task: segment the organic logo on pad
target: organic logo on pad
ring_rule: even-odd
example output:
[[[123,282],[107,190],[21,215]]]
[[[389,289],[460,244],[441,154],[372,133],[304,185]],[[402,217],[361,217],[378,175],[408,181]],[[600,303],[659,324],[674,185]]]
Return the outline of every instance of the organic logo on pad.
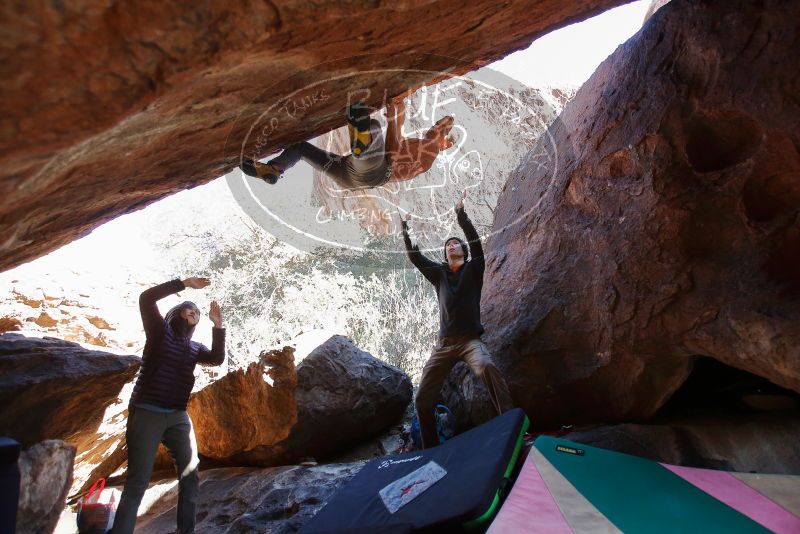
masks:
[[[411,462],[421,459],[422,458],[421,454],[416,456],[401,460],[384,460],[379,464],[378,469],[386,468],[392,465],[400,464],[404,463]]]
[[[579,449],[562,445],[556,445],[556,451],[573,455],[584,456],[585,452],[583,449]]]

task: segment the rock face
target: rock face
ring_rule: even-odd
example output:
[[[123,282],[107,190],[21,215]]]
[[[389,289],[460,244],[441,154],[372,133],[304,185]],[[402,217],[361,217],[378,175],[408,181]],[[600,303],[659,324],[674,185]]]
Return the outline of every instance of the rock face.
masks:
[[[73,462],[75,457],[75,447],[59,440],[46,440],[21,453],[18,463],[20,471],[20,491],[16,530],[17,534],[36,534],[53,532],[64,508],[68,490],[72,481]]]
[[[12,333],[0,334],[0,434],[12,437],[24,445],[29,446],[45,439],[78,440],[81,434],[93,432],[101,422],[106,407],[116,399],[124,384],[132,380],[140,365],[140,358],[133,356],[119,356],[85,349],[78,344],[47,337],[39,339]]]
[[[3,333],[11,331],[16,331],[21,329],[22,323],[18,319],[14,317],[5,316],[0,318],[0,333]]]
[[[794,66],[786,63],[788,57],[796,57],[798,2],[710,2],[674,0],[657,11],[639,33],[617,49],[582,87],[534,152],[543,156],[520,167],[507,184],[498,202],[492,236],[487,245],[487,265],[482,305],[487,345],[509,380],[514,399],[540,428],[567,423],[633,421],[649,418],[688,377],[694,356],[707,356],[800,392],[800,184],[799,83]],[[453,381],[471,380],[461,372]]]
[[[360,470],[363,462],[346,464],[333,464],[310,467],[285,467],[261,469],[245,468],[229,468],[208,470],[201,473],[200,498],[198,503],[196,532],[200,534],[224,532],[268,532],[274,534],[296,532],[321,509],[331,496]],[[137,522],[137,531],[144,534],[170,532],[174,531],[176,523],[177,485],[165,492],[161,484],[150,488],[145,495],[144,501],[156,501]]]
[[[253,364],[245,371],[236,371],[195,394],[190,401],[189,410],[195,426],[200,454],[211,460],[233,465],[253,465],[266,466],[288,464],[308,456],[322,459],[373,437],[399,420],[411,399],[412,389],[410,379],[400,370],[355,347],[348,339],[341,336],[333,336],[310,353],[295,370],[291,358],[292,348],[267,353],[261,363]],[[274,366],[269,372],[274,382],[271,387],[264,380],[266,362]]]
[[[456,431],[460,433],[488,420],[494,417],[496,413],[492,405],[487,391],[483,383],[475,378],[468,366],[463,362],[458,362],[454,367],[442,388],[442,399],[445,405],[449,407],[455,419]],[[494,362],[499,360],[494,356]],[[535,427],[537,422],[532,421]]]
[[[260,360],[249,365],[247,369],[230,372],[222,378],[193,395],[187,408],[194,425],[200,453],[206,457],[221,460],[261,447],[268,447],[279,444],[286,439],[297,422],[298,410],[295,396],[298,381],[294,363],[294,350],[290,346],[279,350],[262,353]],[[271,386],[267,381],[267,376],[273,381]]]
[[[528,45],[536,36],[623,2],[616,0],[530,0],[499,5],[491,1],[433,3],[423,0],[378,5],[363,3],[353,5],[327,0],[310,6],[303,2],[259,3],[249,2],[172,5],[149,1],[135,7],[106,3],[20,4],[3,11],[2,79],[0,157],[0,269],[5,270],[63,245],[118,215],[138,209],[173,192],[200,184],[224,174],[237,164],[243,143],[249,153],[265,155],[291,142],[312,138],[343,124],[342,111],[350,91],[367,90],[371,104],[440,77],[440,71],[465,72]],[[59,80],[59,84],[41,84],[42,75]]]
[[[575,432],[565,435],[565,439],[678,465],[745,472],[785,474],[800,475],[800,453],[796,445],[800,436],[800,418],[796,415],[776,414],[766,416],[742,418],[700,418],[668,424],[639,425],[627,424],[603,427]]]

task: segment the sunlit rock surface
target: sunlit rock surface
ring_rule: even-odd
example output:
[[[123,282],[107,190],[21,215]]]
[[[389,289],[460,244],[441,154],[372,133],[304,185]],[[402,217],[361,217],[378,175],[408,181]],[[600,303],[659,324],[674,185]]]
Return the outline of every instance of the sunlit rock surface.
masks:
[[[90,489],[91,485],[99,478],[108,478],[127,462],[126,437],[126,430],[128,414],[128,403],[135,382],[131,381],[123,387],[117,399],[108,406],[103,414],[101,424],[92,432],[85,433],[72,440],[77,449],[73,474],[73,482],[68,497],[73,501]]]
[[[285,349],[263,352],[258,362],[251,363],[247,368],[233,371],[193,395],[190,400],[187,410],[193,422],[200,454],[210,458],[221,460],[238,455],[246,455],[254,449],[269,448],[282,442],[288,437],[298,418],[296,391],[298,383],[292,347],[285,347]]]
[[[12,331],[56,337],[64,340],[123,353],[140,353],[145,342],[138,309],[138,294],[148,287],[143,279],[135,280],[133,276],[125,278],[111,272],[102,277],[93,272],[78,269],[60,268],[46,269],[43,262],[34,266],[25,266],[18,274],[15,270],[0,275],[0,308],[6,320],[0,319],[0,332]],[[147,279],[147,274],[141,273],[142,278]]]

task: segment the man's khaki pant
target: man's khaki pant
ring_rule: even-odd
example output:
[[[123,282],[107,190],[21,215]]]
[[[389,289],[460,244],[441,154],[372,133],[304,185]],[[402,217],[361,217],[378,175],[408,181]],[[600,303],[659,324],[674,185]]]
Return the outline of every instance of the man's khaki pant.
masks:
[[[507,384],[499,371],[493,363],[485,346],[479,338],[472,336],[463,337],[446,337],[440,338],[424,368],[415,400],[415,406],[420,426],[423,449],[439,445],[434,409],[440,398],[442,385],[453,367],[460,360],[465,361],[477,377],[482,380],[487,389],[492,403],[498,415],[513,407]]]

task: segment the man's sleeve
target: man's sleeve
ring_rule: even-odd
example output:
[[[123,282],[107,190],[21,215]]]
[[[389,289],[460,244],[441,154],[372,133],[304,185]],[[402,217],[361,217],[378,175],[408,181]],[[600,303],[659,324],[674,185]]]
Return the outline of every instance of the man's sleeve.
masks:
[[[481,277],[485,268],[484,253],[480,238],[471,221],[463,208],[456,210],[457,220],[467,239],[471,257],[471,262]]]
[[[438,264],[425,257],[419,250],[418,246],[412,244],[408,232],[407,222],[402,220],[402,232],[407,255],[412,264],[432,283],[436,285],[438,281],[440,269]]]
[[[225,357],[225,329],[213,327],[212,330],[212,346],[210,350],[202,344],[198,356],[198,363],[215,366],[221,365],[224,361]]]
[[[145,332],[148,338],[152,338],[157,337],[163,334],[165,327],[165,321],[158,309],[157,305],[157,301],[171,294],[176,293],[186,288],[181,280],[176,279],[171,281],[157,285],[144,291],[140,295],[139,302],[140,312]]]

